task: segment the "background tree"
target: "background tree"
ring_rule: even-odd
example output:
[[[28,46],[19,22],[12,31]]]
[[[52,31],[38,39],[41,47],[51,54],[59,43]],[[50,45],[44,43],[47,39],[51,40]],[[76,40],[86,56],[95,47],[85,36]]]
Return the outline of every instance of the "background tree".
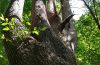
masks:
[[[91,9],[93,13],[91,16],[91,12],[89,11],[84,15],[80,17],[80,18],[76,23],[76,27],[78,34],[78,38],[79,42],[78,40],[78,46],[76,54],[77,56],[77,61],[78,65],[81,65],[79,64],[84,65],[99,65],[100,64],[99,61],[100,63],[99,59],[100,55],[99,52],[100,48],[99,50],[100,44],[99,45],[100,41],[100,38],[99,40],[100,36],[100,31],[97,24],[95,22],[97,21],[95,20],[94,19],[92,15],[95,14],[93,15],[97,17],[95,18],[98,18],[98,23],[99,21],[99,16],[100,18],[99,13],[100,15],[99,11],[100,13],[99,5],[100,1],[95,0],[95,4],[94,5],[93,0],[90,1],[90,0],[89,1],[89,5],[87,1],[86,2],[89,6]]]

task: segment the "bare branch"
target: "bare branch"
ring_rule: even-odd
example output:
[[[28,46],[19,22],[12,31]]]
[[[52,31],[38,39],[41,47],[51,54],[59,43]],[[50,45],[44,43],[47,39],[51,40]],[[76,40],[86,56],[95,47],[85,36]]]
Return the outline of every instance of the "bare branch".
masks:
[[[69,23],[71,19],[74,15],[73,14],[69,16],[60,24],[60,25],[58,29],[59,29],[60,32],[62,32],[66,25],[67,23],[70,28],[70,23]]]
[[[85,0],[82,0],[90,12],[90,13],[95,21],[95,22],[97,25],[100,30],[100,26],[98,18],[96,17],[92,10],[86,2]]]

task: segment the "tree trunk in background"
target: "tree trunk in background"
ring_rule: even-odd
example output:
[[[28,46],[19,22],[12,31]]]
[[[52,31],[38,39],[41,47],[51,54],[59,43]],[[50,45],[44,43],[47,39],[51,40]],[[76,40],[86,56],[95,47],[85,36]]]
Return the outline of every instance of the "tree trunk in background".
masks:
[[[68,47],[66,47],[65,43],[67,43],[62,40],[63,34],[59,31],[58,27],[60,26],[56,26],[53,27],[51,22],[53,22],[51,21],[56,22],[53,25],[55,24],[56,25],[56,23],[57,21],[55,20],[56,16],[54,17],[55,18],[51,17],[53,19],[52,20],[49,20],[47,19],[49,19],[47,15],[46,8],[43,2],[43,0],[32,0],[32,16],[31,31],[28,31],[32,33],[31,34],[27,34],[23,36],[23,34],[18,31],[21,30],[23,33],[22,29],[23,31],[24,29],[23,25],[19,25],[23,23],[21,22],[22,16],[23,9],[24,1],[25,0],[11,0],[11,3],[7,11],[6,12],[5,18],[8,18],[10,23],[11,22],[12,22],[11,18],[15,18],[14,25],[15,26],[14,29],[11,29],[7,31],[4,31],[5,38],[4,40],[4,44],[6,52],[8,57],[9,63],[11,65],[76,65],[76,62],[74,54]],[[34,28],[35,28],[40,32],[38,32],[39,34],[38,35],[34,33],[32,32],[34,32]],[[55,30],[56,28],[57,30],[56,32]],[[58,23],[59,25],[61,24],[59,23]],[[53,28],[55,27],[55,29]]]
[[[74,22],[73,18],[70,22],[69,20],[69,24],[67,24],[63,32],[65,36],[64,38],[66,43],[67,42],[66,44],[70,50],[72,50],[74,52],[76,48],[77,44],[76,45],[77,41],[77,34],[74,26]],[[69,17],[67,16],[72,15],[71,8],[70,7],[69,0],[60,0],[62,5],[62,18],[63,20],[67,18],[65,17]]]

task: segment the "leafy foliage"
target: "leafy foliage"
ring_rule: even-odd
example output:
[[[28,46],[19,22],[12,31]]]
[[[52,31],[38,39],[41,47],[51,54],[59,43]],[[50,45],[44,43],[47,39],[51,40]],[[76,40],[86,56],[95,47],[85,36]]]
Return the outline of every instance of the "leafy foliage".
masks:
[[[84,15],[79,18],[81,19],[76,22],[76,26],[78,34],[78,46],[76,54],[77,60],[78,65],[100,65],[100,58],[99,60],[100,56],[100,31],[97,26],[93,18],[88,11],[87,14]],[[100,3],[99,5],[100,1],[96,0],[95,0],[94,1],[95,1],[95,4],[92,2],[93,0],[90,0],[92,1],[90,1],[89,2],[90,6],[93,11],[93,13],[94,13],[97,18],[98,16],[98,20],[100,20],[99,17],[100,17],[99,13],[100,15],[100,8],[99,10]]]
[[[3,43],[4,35],[2,33],[2,26],[3,26],[7,24],[5,23],[3,23],[1,27],[1,24],[0,27],[0,65],[8,65],[8,60],[5,53]],[[1,21],[4,21],[3,17],[1,15],[0,20],[0,24],[3,22]]]
[[[81,16],[80,21],[79,19],[76,23],[76,26],[78,34],[78,46],[76,54],[77,60],[78,65],[100,65],[100,58],[99,60],[100,56],[100,31],[97,27],[94,21],[90,15],[91,14],[88,14]]]
[[[8,3],[9,5],[10,0],[0,0],[0,14],[4,14],[6,9],[7,9]]]

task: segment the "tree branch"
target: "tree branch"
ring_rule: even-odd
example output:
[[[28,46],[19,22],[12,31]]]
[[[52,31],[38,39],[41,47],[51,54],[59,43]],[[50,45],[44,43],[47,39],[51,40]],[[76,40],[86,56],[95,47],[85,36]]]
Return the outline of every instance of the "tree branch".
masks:
[[[35,2],[33,6],[34,6],[33,10],[35,10],[31,13],[33,14],[32,17],[33,15],[32,20],[32,24],[33,22],[32,27],[37,26],[39,25],[37,24],[41,24],[41,23],[47,25],[45,26],[50,27],[50,25],[48,21],[46,11],[45,6],[42,0],[38,0],[34,1],[34,0],[32,1]],[[40,21],[41,21],[42,22],[40,22]]]
[[[100,30],[100,26],[98,18],[96,17],[92,10],[86,2],[85,0],[82,0],[90,12],[90,13],[95,21],[95,22],[97,25]]]
[[[60,32],[62,32],[66,25],[67,23],[70,28],[70,23],[69,22],[74,15],[73,14],[69,16],[60,24],[60,25],[58,29],[59,29]]]

